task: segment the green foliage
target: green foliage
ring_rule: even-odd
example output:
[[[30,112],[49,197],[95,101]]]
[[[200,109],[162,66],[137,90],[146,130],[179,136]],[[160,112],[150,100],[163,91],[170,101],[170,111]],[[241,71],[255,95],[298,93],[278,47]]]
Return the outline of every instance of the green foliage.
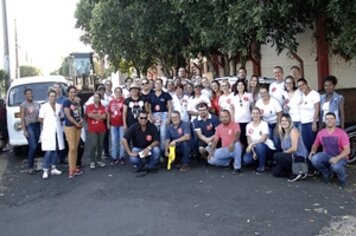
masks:
[[[25,66],[20,66],[20,78],[34,76],[38,76],[42,74],[41,70],[33,66],[23,65]]]
[[[325,17],[327,40],[333,52],[348,60],[356,57],[356,45],[355,38],[356,28],[355,20],[356,2],[347,0],[262,0],[258,1],[252,0],[120,0],[81,0],[78,4],[76,14],[77,21],[76,26],[84,31],[83,41],[91,44],[94,49],[101,55],[107,55],[112,65],[123,70],[133,67],[144,72],[151,66],[160,63],[167,75],[172,66],[176,67],[185,65],[186,58],[194,57],[200,52],[209,59],[211,55],[223,55],[225,66],[229,61],[239,59],[244,62],[251,53],[259,52],[251,50],[251,45],[261,46],[259,45],[271,43],[279,54],[284,50],[296,52],[299,46],[295,36],[310,28],[314,29],[315,24],[321,17]]]

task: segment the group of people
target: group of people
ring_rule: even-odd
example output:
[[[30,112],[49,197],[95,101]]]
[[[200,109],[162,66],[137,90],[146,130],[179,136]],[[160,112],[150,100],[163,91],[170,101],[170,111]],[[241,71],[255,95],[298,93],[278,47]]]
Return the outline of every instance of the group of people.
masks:
[[[175,162],[180,171],[185,172],[191,168],[190,162],[193,157],[215,166],[232,166],[234,174],[240,174],[243,166],[256,165],[256,174],[263,174],[267,168],[272,168],[272,174],[277,177],[292,177],[291,162],[308,160],[310,170],[320,172],[325,183],[330,182],[334,172],[338,176],[340,188],[346,185],[345,163],[350,151],[349,140],[344,130],[344,98],[334,90],[338,80],[333,76],[327,76],[324,80],[325,93],[321,94],[310,88],[306,79],[301,77],[300,70],[297,66],[292,67],[290,75],[284,77],[283,68],[277,65],[273,70],[275,81],[268,86],[260,85],[258,76],[253,75],[248,80],[246,68],[240,68],[237,81],[232,85],[226,80],[210,80],[197,76],[189,79],[184,68],[180,68],[177,77],[164,80],[158,78],[154,80],[143,78],[136,81],[129,77],[125,81],[125,86],[112,89],[112,82],[108,80],[98,86],[96,92],[82,107],[75,86],[67,87],[68,97],[64,98],[57,84],[48,92],[48,102],[40,108],[39,104],[33,101],[31,89],[25,90],[26,101],[21,105],[21,115],[24,133],[29,143],[29,174],[34,173],[33,164],[34,151],[40,135],[42,122],[42,150],[47,151],[44,158],[43,179],[62,173],[56,167],[58,160],[64,161],[65,153],[62,151],[68,143],[69,179],[81,174],[83,147],[86,140],[86,133],[83,127],[85,121],[87,125],[87,138],[90,142],[89,159],[91,169],[107,165],[102,158],[102,152],[111,159],[111,165],[124,164],[128,158],[136,171],[156,172],[159,163],[174,150],[176,158]]]

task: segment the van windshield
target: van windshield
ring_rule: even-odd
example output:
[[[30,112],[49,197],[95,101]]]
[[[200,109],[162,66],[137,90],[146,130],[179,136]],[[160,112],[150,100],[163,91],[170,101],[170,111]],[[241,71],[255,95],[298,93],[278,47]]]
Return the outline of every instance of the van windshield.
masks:
[[[53,86],[54,82],[44,82],[42,83],[37,83],[20,85],[12,88],[11,89],[8,93],[8,106],[17,106],[23,103],[25,99],[24,92],[25,89],[28,88],[32,89],[33,93],[33,99],[38,102],[43,102],[47,100],[47,94],[50,88]],[[64,92],[67,85],[62,83],[60,83],[63,89]]]

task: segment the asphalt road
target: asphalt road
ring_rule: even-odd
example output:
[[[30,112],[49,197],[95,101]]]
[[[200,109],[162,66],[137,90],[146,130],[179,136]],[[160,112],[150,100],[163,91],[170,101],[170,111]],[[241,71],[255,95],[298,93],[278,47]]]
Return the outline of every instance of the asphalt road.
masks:
[[[356,165],[349,167],[349,182],[347,190],[339,190],[335,182],[329,185],[323,185],[318,178],[310,178],[294,183],[288,183],[286,179],[275,178],[267,173],[261,176],[255,175],[251,169],[243,169],[243,174],[236,176],[226,169],[194,164],[192,170],[183,174],[176,169],[171,171],[161,170],[155,174],[139,177],[132,170],[130,165],[120,166],[108,166],[101,169],[89,170],[88,165],[84,167],[84,174],[71,180],[67,180],[66,175],[52,177],[48,180],[41,180],[42,172],[30,177],[26,171],[27,162],[24,157],[15,157],[12,152],[0,154],[0,213],[0,235],[6,236],[33,235],[49,235],[53,236],[74,235],[180,235],[213,235],[294,235],[356,235]],[[86,165],[89,162],[85,156]]]

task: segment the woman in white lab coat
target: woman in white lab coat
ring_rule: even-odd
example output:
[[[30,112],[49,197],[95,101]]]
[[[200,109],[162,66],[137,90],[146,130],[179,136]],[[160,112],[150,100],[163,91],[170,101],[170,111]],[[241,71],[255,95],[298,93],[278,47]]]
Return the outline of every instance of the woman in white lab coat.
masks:
[[[63,129],[61,124],[61,120],[64,116],[61,105],[56,103],[57,97],[57,92],[51,89],[48,93],[48,102],[47,102],[41,106],[39,114],[39,120],[43,125],[41,135],[41,140],[42,150],[46,152],[44,157],[43,170],[43,179],[48,179],[49,175],[60,175],[63,173],[56,168],[57,158],[57,152],[64,149]]]

